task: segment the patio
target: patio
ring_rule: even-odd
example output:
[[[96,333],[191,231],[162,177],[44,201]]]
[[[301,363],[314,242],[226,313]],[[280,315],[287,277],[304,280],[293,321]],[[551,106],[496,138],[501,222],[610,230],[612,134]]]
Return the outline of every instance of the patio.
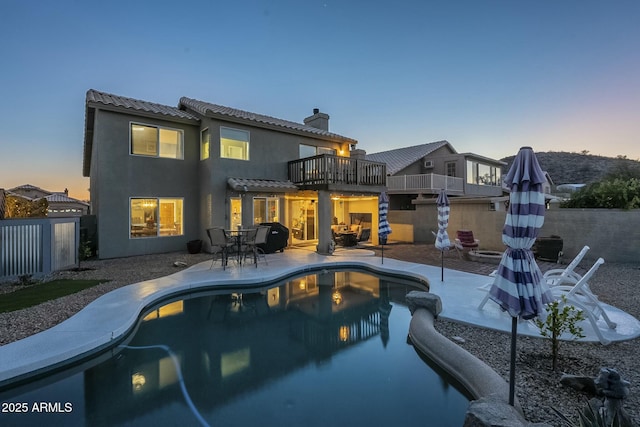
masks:
[[[267,255],[269,263],[258,268],[231,267],[224,270],[220,268],[210,269],[210,261],[202,262],[167,276],[119,288],[93,302],[73,317],[43,332],[0,347],[0,359],[3,369],[0,375],[0,384],[33,371],[71,359],[91,350],[108,346],[111,341],[125,335],[135,323],[141,309],[161,297],[218,283],[225,286],[241,284],[261,285],[284,275],[293,274],[315,267],[334,267],[346,264],[351,266],[368,268],[389,274],[409,275],[418,278],[428,278],[432,292],[441,298],[443,307],[440,318],[506,332],[510,330],[511,317],[500,311],[495,304],[488,304],[483,311],[476,308],[486,293],[476,288],[491,280],[486,277],[494,266],[489,264],[473,263],[461,260],[453,253],[445,257],[445,267],[475,268],[478,273],[449,269],[445,270],[443,283],[439,281],[441,267],[396,260],[392,245],[386,249],[384,262],[369,249],[338,249],[332,257],[319,255],[311,250],[289,249],[283,254],[278,253]],[[629,340],[640,336],[640,322],[632,316],[611,306],[607,306],[607,312],[618,324],[618,329],[603,331],[612,342]],[[538,331],[526,322],[519,329],[520,335],[539,336]],[[585,337],[580,341],[595,342],[598,338],[585,326]],[[418,246],[411,245],[415,254]]]

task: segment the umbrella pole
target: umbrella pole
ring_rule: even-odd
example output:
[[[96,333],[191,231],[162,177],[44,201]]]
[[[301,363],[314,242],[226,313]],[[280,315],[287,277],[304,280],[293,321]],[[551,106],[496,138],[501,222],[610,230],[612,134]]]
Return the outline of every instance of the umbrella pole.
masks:
[[[381,262],[383,265],[384,261],[384,243],[382,243],[381,246]]]
[[[511,349],[510,371],[509,388],[509,404],[514,407],[515,385],[515,375],[516,353],[517,327],[517,317],[512,317],[512,326]]]
[[[443,277],[444,261],[444,255],[443,257],[444,252],[445,251],[441,250],[441,281],[444,281]]]

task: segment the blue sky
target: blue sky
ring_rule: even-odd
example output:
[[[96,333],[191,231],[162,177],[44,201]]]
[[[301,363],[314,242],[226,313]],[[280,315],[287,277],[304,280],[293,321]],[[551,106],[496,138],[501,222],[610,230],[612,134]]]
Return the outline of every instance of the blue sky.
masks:
[[[88,88],[174,106],[182,95],[301,123],[316,107],[330,115],[330,131],[359,140],[359,147],[370,153],[446,139],[458,150],[496,158],[514,155],[520,146],[529,145],[536,151],[570,151],[640,159],[640,1],[543,0],[393,1],[360,0],[184,1],[52,1],[0,0],[0,141],[0,189],[28,183],[52,190],[68,188],[73,197],[87,198],[88,179],[82,177],[84,101]]]

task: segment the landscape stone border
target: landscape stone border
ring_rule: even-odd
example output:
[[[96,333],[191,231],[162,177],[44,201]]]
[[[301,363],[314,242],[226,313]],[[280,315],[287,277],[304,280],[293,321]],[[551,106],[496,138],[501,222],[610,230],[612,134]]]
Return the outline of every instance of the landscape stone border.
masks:
[[[547,424],[529,423],[525,420],[519,403],[516,398],[514,407],[508,404],[508,383],[494,370],[476,357],[442,335],[435,328],[433,323],[442,310],[442,303],[438,296],[427,292],[417,291],[411,291],[406,295],[407,303],[412,315],[409,331],[409,335],[413,344],[416,348],[460,383],[473,399],[470,403],[465,419],[464,427],[517,427],[548,426]]]

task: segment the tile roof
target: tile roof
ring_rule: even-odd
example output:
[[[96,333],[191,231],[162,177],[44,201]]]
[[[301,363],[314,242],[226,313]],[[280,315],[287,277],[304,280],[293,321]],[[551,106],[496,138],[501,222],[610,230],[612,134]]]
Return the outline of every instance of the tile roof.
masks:
[[[104,106],[108,106],[136,110],[136,111],[169,116],[177,118],[199,121],[199,118],[185,111],[178,108],[150,102],[120,96],[97,91],[92,89],[87,91],[86,98],[87,105],[92,104],[101,104]]]
[[[366,155],[366,160],[386,163],[387,167],[387,173],[393,175],[429,154],[444,146],[449,146],[453,153],[457,153],[448,141],[444,140],[443,141],[433,142],[420,145],[395,149]]]
[[[288,192],[297,191],[298,187],[290,181],[269,180],[263,179],[230,178],[228,178],[228,183],[229,187],[236,191],[258,191],[263,192],[267,191],[280,192]]]
[[[210,103],[186,97],[181,97],[179,104],[180,107],[187,107],[204,116],[221,116],[224,118],[240,119],[255,122],[259,124],[273,126],[283,128],[289,130],[307,133],[322,137],[341,140],[352,143],[358,143],[353,139],[300,123],[285,120],[232,108]]]
[[[25,184],[6,190],[12,192],[16,192],[20,190],[31,191],[38,191],[51,194],[51,192],[47,190],[45,190],[39,187],[29,184]]]
[[[67,195],[64,193],[54,193],[50,195],[45,197],[44,197],[48,202],[61,203],[72,203],[70,202],[83,204],[88,206],[88,203],[82,201],[78,199],[72,198]]]

